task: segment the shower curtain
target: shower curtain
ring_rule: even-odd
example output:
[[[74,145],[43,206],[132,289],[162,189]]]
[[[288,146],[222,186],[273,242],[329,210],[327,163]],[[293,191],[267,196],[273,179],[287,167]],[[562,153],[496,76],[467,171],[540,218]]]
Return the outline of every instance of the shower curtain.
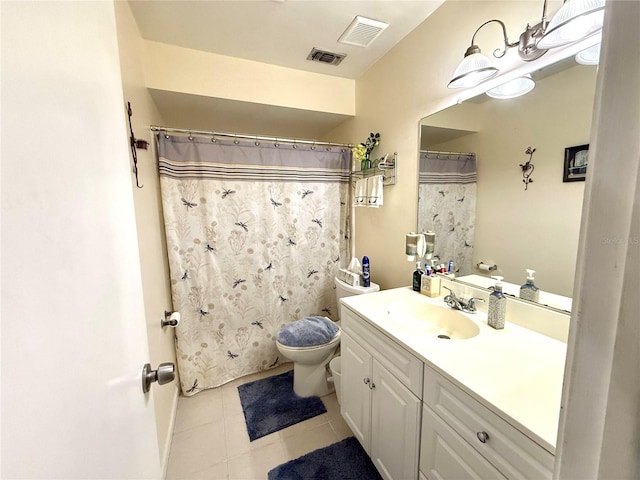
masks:
[[[476,189],[477,175],[475,154],[453,154],[424,151],[420,153],[418,226],[420,232],[430,230],[436,233],[435,254],[445,266],[449,260],[454,260],[454,269],[457,275],[464,275],[472,273],[472,264],[476,202]]]
[[[196,136],[170,136],[163,132],[158,135],[159,169],[171,279],[173,307],[183,315],[176,331],[177,360],[182,392],[188,396],[248,374],[268,369],[285,362],[275,346],[275,335],[284,324],[312,315],[335,317],[337,310],[333,280],[342,259],[348,261],[350,149],[344,149],[215,139]]]

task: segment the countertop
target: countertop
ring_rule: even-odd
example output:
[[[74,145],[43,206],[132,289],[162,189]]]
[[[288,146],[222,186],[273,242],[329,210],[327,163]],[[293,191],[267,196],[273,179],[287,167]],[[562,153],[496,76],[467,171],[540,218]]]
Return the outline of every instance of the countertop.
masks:
[[[388,313],[389,306],[395,302],[425,302],[446,307],[442,297],[430,298],[413,291],[410,286],[340,299],[343,305],[368,320],[370,324],[398,342],[428,365],[550,452],[555,452],[567,344],[508,322],[501,331],[488,327],[484,313],[464,314],[478,325],[480,331],[478,335],[469,339],[445,340],[429,335],[416,335],[418,318],[400,319]]]

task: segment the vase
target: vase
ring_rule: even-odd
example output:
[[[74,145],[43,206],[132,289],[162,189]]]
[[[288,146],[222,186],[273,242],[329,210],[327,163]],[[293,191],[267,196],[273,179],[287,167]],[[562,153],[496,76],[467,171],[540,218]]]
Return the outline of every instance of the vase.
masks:
[[[361,170],[366,170],[371,168],[371,163],[370,156],[368,153],[363,160],[361,162]]]

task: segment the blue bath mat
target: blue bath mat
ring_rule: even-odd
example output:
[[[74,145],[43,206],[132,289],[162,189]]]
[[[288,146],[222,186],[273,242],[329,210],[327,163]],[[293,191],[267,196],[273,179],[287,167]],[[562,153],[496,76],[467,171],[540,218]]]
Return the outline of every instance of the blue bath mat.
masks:
[[[326,408],[319,397],[298,397],[293,390],[293,370],[284,373],[244,384],[238,387],[241,402],[250,439],[252,441],[295,424],[326,412]]]
[[[339,442],[317,450],[281,465],[268,472],[268,480],[309,480],[313,479],[332,480],[345,480],[349,479],[360,480],[381,480],[382,478],[358,441],[353,437],[349,437]]]

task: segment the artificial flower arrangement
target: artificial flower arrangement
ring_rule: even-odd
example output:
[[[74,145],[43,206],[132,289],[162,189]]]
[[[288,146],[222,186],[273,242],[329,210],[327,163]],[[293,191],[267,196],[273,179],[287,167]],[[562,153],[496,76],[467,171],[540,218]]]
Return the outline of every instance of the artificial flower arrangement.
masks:
[[[376,146],[380,143],[380,133],[370,133],[370,134],[366,141],[352,148],[352,153],[354,158],[361,163],[361,169],[363,170],[371,168],[372,166],[370,158],[371,153]]]

